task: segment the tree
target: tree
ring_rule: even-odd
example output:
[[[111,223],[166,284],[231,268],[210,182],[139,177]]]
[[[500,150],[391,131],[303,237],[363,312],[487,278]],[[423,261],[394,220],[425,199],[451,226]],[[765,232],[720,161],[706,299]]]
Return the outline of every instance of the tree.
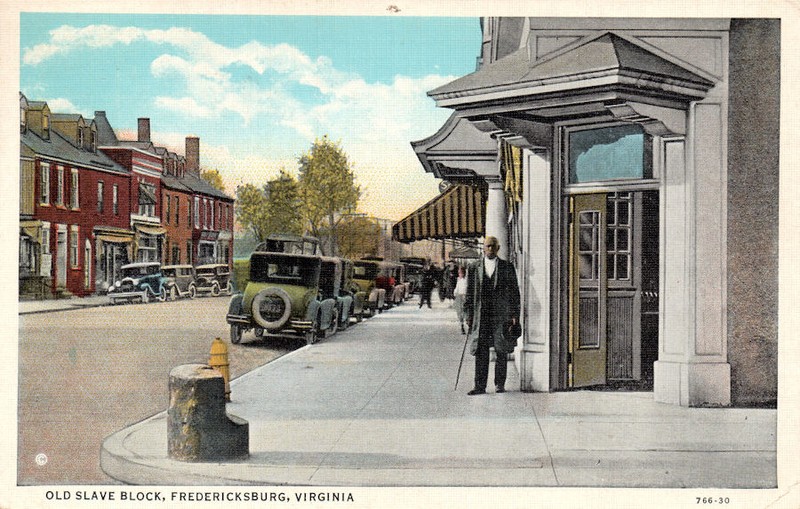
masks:
[[[355,259],[360,258],[366,255],[377,255],[381,231],[380,226],[372,219],[359,215],[351,215],[344,218],[339,225],[337,229],[337,234],[339,242],[340,255],[348,258]]]
[[[236,193],[236,216],[239,223],[244,229],[249,230],[257,242],[263,242],[269,232],[268,217],[268,204],[267,197],[263,190],[252,184],[245,184],[238,187]]]
[[[334,143],[326,136],[316,139],[309,151],[299,157],[299,189],[304,211],[311,233],[320,239],[323,253],[333,255],[337,254],[338,248],[337,227],[341,221],[356,209],[362,190],[355,182],[355,178],[350,161],[338,142]]]
[[[298,182],[292,175],[281,169],[279,176],[269,181],[261,189],[252,184],[241,185],[237,190],[237,202],[236,215],[240,225],[251,233],[258,243],[263,242],[270,233],[303,234],[303,217],[300,211],[300,205]]]
[[[303,221],[300,204],[299,185],[294,176],[282,169],[278,177],[269,181],[265,187],[267,202],[268,230],[275,233],[283,233],[300,235],[304,232]]]
[[[208,170],[202,170],[200,175],[202,179],[206,181],[210,184],[215,188],[221,191],[225,191],[225,188],[222,177],[218,170],[214,169]]]

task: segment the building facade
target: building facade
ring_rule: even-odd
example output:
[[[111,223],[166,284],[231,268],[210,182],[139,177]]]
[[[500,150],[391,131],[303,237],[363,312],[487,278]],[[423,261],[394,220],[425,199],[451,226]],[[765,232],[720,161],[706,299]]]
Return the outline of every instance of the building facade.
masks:
[[[523,296],[523,333],[515,356],[522,391],[548,391],[593,386],[625,385],[653,389],[655,400],[682,406],[773,405],[777,398],[778,192],[780,25],[778,20],[696,19],[486,18],[482,20],[483,40],[478,70],[428,93],[439,105],[455,111],[436,135],[413,145],[425,169],[446,180],[485,184],[485,234],[500,238],[502,255],[516,263]]]

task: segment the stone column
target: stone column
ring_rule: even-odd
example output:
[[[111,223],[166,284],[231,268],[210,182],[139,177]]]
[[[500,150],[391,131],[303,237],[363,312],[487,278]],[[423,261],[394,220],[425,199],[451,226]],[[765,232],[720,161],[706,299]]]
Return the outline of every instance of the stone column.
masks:
[[[500,244],[500,248],[498,256],[504,259],[508,259],[508,247],[507,224],[508,219],[504,189],[504,183],[497,177],[488,177],[484,179],[488,182],[488,194],[486,204],[486,227],[485,236],[493,236],[497,238]]]
[[[664,182],[661,195],[662,296],[659,337],[659,358],[654,367],[654,396],[656,401],[685,406],[725,406],[730,404],[730,365],[727,361],[727,222],[727,195],[726,136],[724,120],[727,116],[723,103],[708,103],[694,104],[689,113],[686,141],[682,139],[666,140],[663,145],[665,166]]]
[[[535,149],[523,151],[524,193],[520,211],[526,232],[524,238],[523,255],[518,264],[519,281],[523,299],[522,322],[524,328],[523,341],[517,349],[518,367],[522,391],[537,391],[548,392],[550,388],[550,299],[551,290],[550,277],[551,251],[551,170],[547,151],[543,149]]]

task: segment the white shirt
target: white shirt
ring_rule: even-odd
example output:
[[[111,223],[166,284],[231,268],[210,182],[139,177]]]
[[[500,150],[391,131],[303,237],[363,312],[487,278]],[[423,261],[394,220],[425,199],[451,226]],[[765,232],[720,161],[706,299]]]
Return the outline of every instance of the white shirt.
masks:
[[[467,291],[467,281],[466,276],[462,278],[458,278],[454,291],[454,295],[466,295]]]
[[[497,263],[497,256],[493,259],[489,259],[488,257],[484,257],[484,265],[486,276],[491,278],[493,276]]]

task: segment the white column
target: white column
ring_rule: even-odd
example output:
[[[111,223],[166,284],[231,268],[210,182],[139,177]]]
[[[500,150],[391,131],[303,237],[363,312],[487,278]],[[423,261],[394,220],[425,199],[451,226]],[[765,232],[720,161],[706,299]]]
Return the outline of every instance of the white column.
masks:
[[[522,203],[520,209],[525,230],[523,252],[517,268],[520,275],[520,287],[522,294],[522,309],[523,341],[516,351],[515,359],[519,359],[518,366],[522,391],[539,391],[546,392],[550,390],[550,295],[551,291],[550,278],[551,248],[551,171],[547,151],[537,149],[533,151],[525,150],[523,154],[524,190]]]
[[[503,182],[496,178],[488,177],[486,180],[488,184],[488,194],[486,204],[486,227],[485,236],[493,236],[497,238],[500,244],[500,248],[498,256],[504,259],[508,259],[508,247],[507,224],[508,219]]]
[[[662,293],[660,325],[659,358],[654,367],[654,396],[656,401],[685,406],[730,405],[730,365],[727,361],[727,329],[726,282],[727,278],[726,225],[727,206],[726,133],[724,122],[724,108],[719,103],[695,104],[690,110],[686,143],[681,140],[667,141],[664,145],[665,178],[661,196]]]

